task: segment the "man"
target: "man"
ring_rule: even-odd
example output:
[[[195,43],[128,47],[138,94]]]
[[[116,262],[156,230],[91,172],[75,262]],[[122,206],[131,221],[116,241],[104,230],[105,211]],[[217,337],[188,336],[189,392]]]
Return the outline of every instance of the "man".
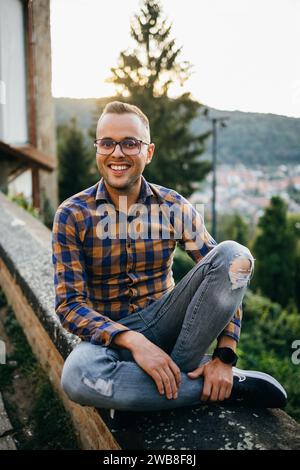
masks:
[[[287,398],[285,390],[274,378],[261,372],[242,371],[234,367],[237,361],[236,348],[239,340],[243,298],[254,269],[254,260],[248,248],[234,241],[216,242],[206,230],[203,219],[190,203],[174,190],[148,183],[141,174],[154,157],[155,144],[151,143],[148,119],[138,107],[118,102],[111,102],[105,108],[98,122],[95,141],[97,166],[102,177],[98,183],[64,201],[57,210],[53,227],[53,260],[55,271],[56,311],[64,327],[82,339],[66,360],[62,376],[62,388],[74,402],[100,408],[146,410],[173,408],[210,401],[240,402],[256,406],[283,407]],[[175,287],[172,272],[173,254],[177,241],[197,263]],[[212,357],[205,354],[215,339],[218,345]]]

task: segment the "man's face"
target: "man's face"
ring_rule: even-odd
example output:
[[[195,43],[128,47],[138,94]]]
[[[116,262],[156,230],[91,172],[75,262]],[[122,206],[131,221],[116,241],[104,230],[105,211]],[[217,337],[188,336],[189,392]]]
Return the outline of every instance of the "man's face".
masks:
[[[141,143],[141,150],[139,154],[135,156],[124,156],[119,145],[117,145],[113,153],[108,156],[96,154],[97,167],[103,178],[106,184],[115,189],[124,190],[129,190],[138,180],[143,172],[146,165],[150,163],[154,152],[154,144],[146,145]],[[124,114],[105,114],[98,123],[97,132],[97,139],[104,138],[109,138],[118,142],[126,138],[131,137],[145,142],[149,142],[149,137],[146,127],[137,115],[130,113]],[[115,165],[121,165],[127,169],[117,171]]]

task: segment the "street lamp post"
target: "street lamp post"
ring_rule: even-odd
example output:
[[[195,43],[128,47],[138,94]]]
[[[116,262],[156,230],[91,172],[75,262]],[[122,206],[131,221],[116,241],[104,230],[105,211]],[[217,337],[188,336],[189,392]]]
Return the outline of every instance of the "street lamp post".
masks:
[[[212,123],[212,168],[213,172],[212,187],[212,231],[211,233],[213,238],[216,239],[217,235],[217,224],[216,203],[216,190],[217,182],[216,178],[217,160],[217,131],[219,122],[222,127],[226,127],[225,121],[229,119],[228,115],[223,117],[215,118],[208,118]]]

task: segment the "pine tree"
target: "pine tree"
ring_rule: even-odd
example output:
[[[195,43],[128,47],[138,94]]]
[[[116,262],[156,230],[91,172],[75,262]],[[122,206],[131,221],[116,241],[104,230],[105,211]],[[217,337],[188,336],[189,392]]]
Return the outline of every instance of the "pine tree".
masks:
[[[72,118],[70,125],[63,125],[58,127],[58,150],[59,172],[59,199],[62,201],[71,196],[95,183],[100,178],[96,171],[96,164],[93,159],[95,154],[90,152],[87,148],[83,134],[77,127],[76,119]]]
[[[289,226],[287,218],[287,210],[284,202],[279,196],[274,196],[259,221],[258,226],[262,232],[257,237],[253,247],[254,255],[256,259],[255,266],[255,273],[253,281],[255,287],[260,289],[262,293],[274,301],[280,303],[283,307],[287,306],[290,300],[294,298],[294,292],[296,268],[296,238]]]
[[[131,35],[136,43],[136,48],[131,51],[125,51],[120,54],[118,66],[112,69],[112,77],[108,80],[116,86],[118,99],[132,103],[140,107],[145,113],[149,117],[153,141],[156,145],[156,153],[151,163],[145,170],[145,177],[153,182],[174,188],[187,198],[194,190],[194,183],[200,182],[212,168],[210,162],[200,161],[198,157],[202,154],[205,148],[205,141],[211,132],[195,135],[191,129],[191,123],[198,116],[202,109],[202,105],[192,99],[190,93],[184,93],[176,99],[169,98],[170,87],[175,84],[183,85],[190,75],[192,66],[187,62],[180,62],[178,58],[182,49],[175,46],[175,39],[170,39],[171,27],[166,18],[162,18],[162,10],[159,0],[144,0],[140,13],[134,16],[131,26]]]

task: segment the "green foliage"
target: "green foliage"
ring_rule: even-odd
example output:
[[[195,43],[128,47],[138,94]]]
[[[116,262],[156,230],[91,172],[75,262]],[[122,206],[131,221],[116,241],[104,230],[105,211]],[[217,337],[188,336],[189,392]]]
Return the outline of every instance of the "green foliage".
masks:
[[[295,339],[300,339],[300,313],[294,309],[284,309],[278,304],[265,297],[255,294],[248,290],[246,293],[243,304],[243,319],[241,340],[239,346],[239,354],[240,358],[238,366],[245,369],[259,370],[270,374],[276,378],[285,388],[288,394],[288,403],[286,411],[300,421],[300,397],[299,393],[300,373],[300,366],[292,363],[291,356],[293,352],[292,344]]]
[[[139,14],[134,15],[131,26],[131,35],[136,43],[136,47],[134,51],[121,52],[118,67],[112,68],[113,76],[110,81],[115,84],[119,95],[128,93],[132,96],[143,96],[146,94],[150,98],[162,96],[166,96],[171,85],[176,81],[182,84],[186,81],[190,74],[191,65],[187,62],[179,62],[178,59],[182,49],[175,46],[175,39],[170,39],[171,28],[166,19],[162,19],[162,8],[159,0],[144,0]]]
[[[18,442],[18,449],[29,449],[34,450],[53,449],[74,449],[78,448],[70,417],[64,409],[62,404],[59,399],[55,394],[49,381],[45,373],[34,356],[24,334],[22,329],[18,323],[11,308],[7,307],[8,309],[4,320],[5,331],[13,346],[13,351],[7,358],[7,364],[1,366],[0,383],[0,390],[9,393],[10,396],[15,393],[14,386],[14,377],[16,372],[22,382],[27,381],[32,388],[33,392],[33,396],[26,427],[31,429],[31,434],[24,432],[24,423],[20,421],[17,406],[11,401],[6,402],[5,405],[14,429],[15,436]],[[6,298],[0,289],[0,304],[3,308],[6,304]]]
[[[230,124],[224,133],[220,134],[220,147],[218,153],[218,159],[224,163],[233,165],[242,163],[251,168],[258,166],[270,167],[285,164],[299,164],[300,158],[299,136],[300,134],[300,119],[291,118],[272,114],[253,113],[249,113],[238,111],[224,111],[214,110],[214,116],[219,117],[230,116]],[[198,119],[195,123],[196,131],[203,130],[207,127],[205,121]]]
[[[213,115],[217,117],[230,116],[229,124],[225,132],[220,133],[219,139],[218,158],[219,162],[233,165],[242,163],[248,167],[259,166],[263,165],[270,168],[283,163],[282,155],[284,155],[284,164],[298,164],[300,160],[300,148],[299,144],[300,126],[300,119],[289,117],[269,114],[255,113],[249,113],[238,111],[221,111],[213,109]],[[104,102],[110,101],[116,97],[101,99],[92,98],[86,99],[54,98],[56,113],[56,121],[59,125],[68,123],[72,116],[76,115],[80,129],[86,132],[93,124],[93,110],[97,105],[97,118]],[[200,108],[199,115],[192,123],[191,128],[194,133],[202,133],[209,129],[211,124],[202,117],[202,108]],[[207,145],[207,151],[202,157],[211,159],[211,146]],[[95,124],[91,135],[95,138]]]
[[[25,196],[21,193],[17,195],[9,197],[12,202],[14,202],[24,209],[34,217],[41,221],[50,229],[52,228],[53,220],[55,212],[50,200],[46,197],[44,189],[41,193],[41,209],[39,210],[31,205]]]
[[[249,237],[249,226],[243,217],[238,212],[233,214],[221,214],[218,218],[218,228],[217,239],[219,243],[225,240],[234,240],[246,246],[248,245]]]
[[[191,123],[199,114],[202,106],[197,102],[192,100],[188,92],[175,99],[170,99],[169,94],[171,86],[176,83],[183,84],[190,75],[191,65],[187,62],[180,62],[178,58],[182,49],[175,46],[175,40],[170,38],[171,28],[166,19],[162,19],[162,11],[160,3],[156,0],[144,0],[142,5],[140,14],[134,16],[131,27],[131,34],[136,43],[136,48],[132,51],[121,51],[118,66],[112,69],[112,77],[108,80],[114,84],[118,94],[117,98],[123,101],[128,101],[140,107],[150,120],[152,140],[156,144],[157,152],[150,165],[146,167],[144,175],[150,181],[175,189],[187,198],[193,191],[193,182],[200,182],[211,169],[211,164],[206,161],[198,161],[205,148],[205,141],[210,134],[210,131],[197,135],[191,131]]]
[[[173,275],[175,283],[176,284],[183,278],[194,265],[195,264],[194,262],[184,250],[178,245],[177,244],[174,254],[173,264],[172,267]]]
[[[93,185],[98,179],[98,175],[96,171],[96,164],[94,160],[94,154],[88,150],[83,133],[77,127],[76,119],[73,117],[69,125],[62,125],[57,128],[58,136],[58,148],[59,170],[59,199],[62,201],[78,192],[83,190],[87,187]]]
[[[38,209],[34,208],[23,194],[24,193],[20,193],[20,194],[14,196],[10,196],[9,199],[17,204],[28,212],[33,216],[36,218],[40,218],[39,212]]]
[[[279,302],[282,306],[286,306],[295,296],[296,258],[296,237],[288,223],[286,206],[284,202],[280,197],[274,196],[259,221],[258,225],[260,232],[256,239],[253,247],[254,255],[256,259],[256,267],[253,279],[253,283],[254,287],[259,288],[262,293],[274,301]]]
[[[296,239],[295,268],[295,301],[298,309],[300,312],[300,287],[299,289],[300,283],[300,213],[288,213],[288,224],[291,231],[294,235]]]
[[[52,229],[53,221],[55,213],[55,211],[48,197],[46,195],[44,190],[42,193],[41,201],[42,199],[42,220],[45,225],[50,229]]]
[[[66,413],[61,402],[54,392],[49,382],[43,373],[37,381],[37,389],[36,400],[29,418],[33,423],[34,438],[27,443],[23,448],[36,450],[39,449],[50,449],[55,450],[64,449],[78,449],[75,435],[74,435],[70,418]]]
[[[35,358],[32,353],[31,349],[23,332],[15,317],[11,308],[10,308],[5,320],[4,324],[6,333],[9,337],[13,338],[14,350],[14,354],[9,358],[20,364],[20,371],[24,374],[28,376],[32,375],[38,364]]]

